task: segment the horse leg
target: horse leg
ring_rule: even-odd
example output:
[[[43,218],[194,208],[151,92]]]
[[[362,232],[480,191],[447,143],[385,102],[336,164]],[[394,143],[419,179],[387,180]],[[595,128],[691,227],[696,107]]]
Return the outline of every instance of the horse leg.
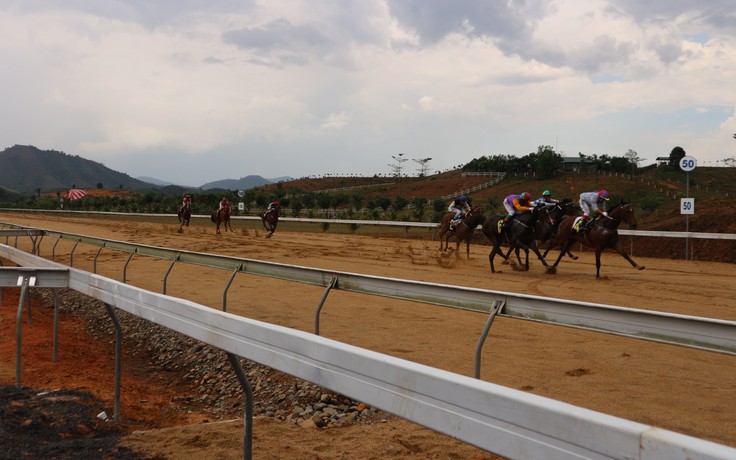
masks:
[[[496,243],[494,241],[493,246],[493,248],[489,254],[489,262],[491,270],[491,273],[495,273],[494,260],[495,256],[497,253],[503,256],[503,254],[498,248]]]
[[[602,252],[603,248],[599,247],[596,251],[595,255],[596,261],[596,279],[600,279],[600,267],[601,265],[600,260],[600,256]]]
[[[522,263],[520,256],[520,252],[522,248],[521,246],[517,245],[515,248],[515,255],[516,255],[519,266],[521,267],[525,266]],[[528,257],[528,252],[527,254],[527,259]]]
[[[614,247],[614,249],[618,251],[618,253],[622,255],[633,267],[639,269],[637,270],[641,270],[645,269],[645,267],[637,264],[630,257],[620,246],[621,245],[617,243]]]
[[[543,254],[543,256],[545,259],[547,255],[552,248],[553,247],[553,243],[551,240],[546,242],[546,248]]]
[[[555,273],[556,269],[548,264],[543,256],[540,252],[535,242],[533,240],[529,246],[529,247],[535,254],[537,256],[544,266],[548,273]]]
[[[563,256],[567,253],[569,245],[571,244],[569,240],[562,243],[560,250],[560,253],[552,266],[552,268],[556,270],[556,268]]]

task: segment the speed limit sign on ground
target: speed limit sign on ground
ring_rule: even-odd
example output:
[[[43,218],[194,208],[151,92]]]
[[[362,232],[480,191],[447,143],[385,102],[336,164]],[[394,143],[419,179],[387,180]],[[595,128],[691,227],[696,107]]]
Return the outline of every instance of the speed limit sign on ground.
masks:
[[[688,156],[684,156],[680,161],[679,163],[680,169],[686,172],[690,172],[690,171],[694,170],[697,165],[697,161],[694,157]]]
[[[681,203],[680,210],[681,214],[694,214],[695,203],[694,202],[694,198],[681,198]]]

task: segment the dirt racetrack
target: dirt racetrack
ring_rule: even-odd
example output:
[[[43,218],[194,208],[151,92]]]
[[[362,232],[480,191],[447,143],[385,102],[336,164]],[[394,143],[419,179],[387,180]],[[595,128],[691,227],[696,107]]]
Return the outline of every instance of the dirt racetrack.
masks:
[[[596,281],[593,254],[585,252],[578,261],[563,261],[555,275],[544,274],[540,263],[532,259],[530,272],[520,274],[503,265],[503,273],[491,274],[488,268],[488,246],[472,245],[470,259],[439,255],[439,242],[363,236],[279,231],[269,240],[262,232],[235,222],[236,232],[214,235],[214,225],[189,227],[180,235],[173,219],[170,224],[3,214],[0,221],[124,241],[334,270],[515,292],[736,321],[736,278],[732,264],[633,257],[647,269],[637,271],[615,253],[603,254],[602,278]],[[507,318],[497,318],[485,344],[481,373],[484,380],[621,417],[736,447],[736,357],[729,355]],[[475,344],[485,322],[485,315],[423,304],[334,291],[330,293],[321,316],[320,333],[326,337],[472,377]],[[254,455],[258,458],[278,458],[266,452],[279,452],[287,437],[290,444],[309,446],[316,442],[322,450],[290,451],[292,458],[392,457],[379,447],[399,434],[419,428],[393,418],[384,424],[335,430],[327,435],[264,419],[255,423]],[[228,291],[228,312],[306,331],[314,331],[314,312],[325,289],[255,276],[238,275]],[[168,278],[168,293],[221,309],[222,291],[231,273],[177,263]],[[138,434],[135,442],[150,455],[198,456],[212,448],[202,434],[206,425],[198,424],[191,428],[171,428],[166,432]],[[426,431],[407,434],[412,450],[393,452],[394,456],[429,458],[482,458],[481,452]],[[127,269],[128,283],[161,293],[162,279],[171,262],[135,256]],[[98,274],[121,280],[126,254],[103,249],[98,258]],[[74,267],[90,271],[97,249],[79,244],[74,253]],[[58,262],[68,264],[72,241],[61,241],[54,250]],[[243,434],[237,428],[230,432],[234,458],[243,457],[236,440]],[[50,257],[54,240],[48,238],[41,241],[41,256]],[[197,443],[172,442],[171,437],[199,436]],[[173,444],[200,448],[196,451],[166,451]],[[18,247],[30,249],[29,238],[18,238]],[[221,427],[215,442],[224,443]]]

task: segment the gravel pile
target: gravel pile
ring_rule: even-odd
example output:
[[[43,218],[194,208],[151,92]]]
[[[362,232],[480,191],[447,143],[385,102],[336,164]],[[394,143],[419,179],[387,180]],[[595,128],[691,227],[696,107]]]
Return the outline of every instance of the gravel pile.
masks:
[[[123,348],[131,355],[147,359],[150,366],[172,372],[172,378],[182,378],[190,384],[191,391],[190,395],[177,397],[173,402],[186,410],[203,410],[216,420],[221,420],[242,417],[244,405],[242,389],[225,352],[179,333],[162,327],[115,308],[123,333]],[[389,415],[365,404],[337,394],[311,383],[244,359],[239,359],[253,392],[254,416],[269,416],[303,426],[334,427],[350,424],[369,424],[387,421]],[[86,320],[88,332],[111,344],[115,339],[114,325],[103,303],[73,290],[59,290],[59,306],[61,315],[72,315]],[[41,289],[33,292],[42,297],[45,305],[53,306],[54,298],[51,290]]]

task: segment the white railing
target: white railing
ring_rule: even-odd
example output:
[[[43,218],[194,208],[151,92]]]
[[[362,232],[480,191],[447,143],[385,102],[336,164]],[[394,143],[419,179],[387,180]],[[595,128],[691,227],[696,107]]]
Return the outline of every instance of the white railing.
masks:
[[[673,432],[611,416],[550,399],[370,351],[307,333],[222,312],[185,300],[158,294],[79,270],[70,268],[68,287],[112,306],[233,354],[311,382],[481,448],[510,458],[541,459],[600,458],[666,460],[722,460],[736,458],[736,449]],[[68,268],[8,246],[0,244],[0,255],[24,266]]]
[[[423,222],[407,222],[378,220],[303,218],[282,217],[278,220],[283,222],[304,223],[326,223],[340,225],[349,225],[406,228],[417,228],[434,229],[438,228],[439,223]],[[619,229],[618,233],[625,236],[646,237],[681,238],[705,239],[736,240],[736,234],[724,233],[687,232],[634,230]],[[81,211],[69,211],[26,209],[0,209],[0,212],[19,213],[40,213],[105,216],[124,217],[143,217],[170,218],[178,224],[177,216],[173,214],[158,214],[136,213]],[[255,216],[230,216],[233,221],[255,221],[260,222],[262,218]],[[192,215],[193,218],[210,220],[210,215]],[[3,225],[14,225],[9,222]]]

